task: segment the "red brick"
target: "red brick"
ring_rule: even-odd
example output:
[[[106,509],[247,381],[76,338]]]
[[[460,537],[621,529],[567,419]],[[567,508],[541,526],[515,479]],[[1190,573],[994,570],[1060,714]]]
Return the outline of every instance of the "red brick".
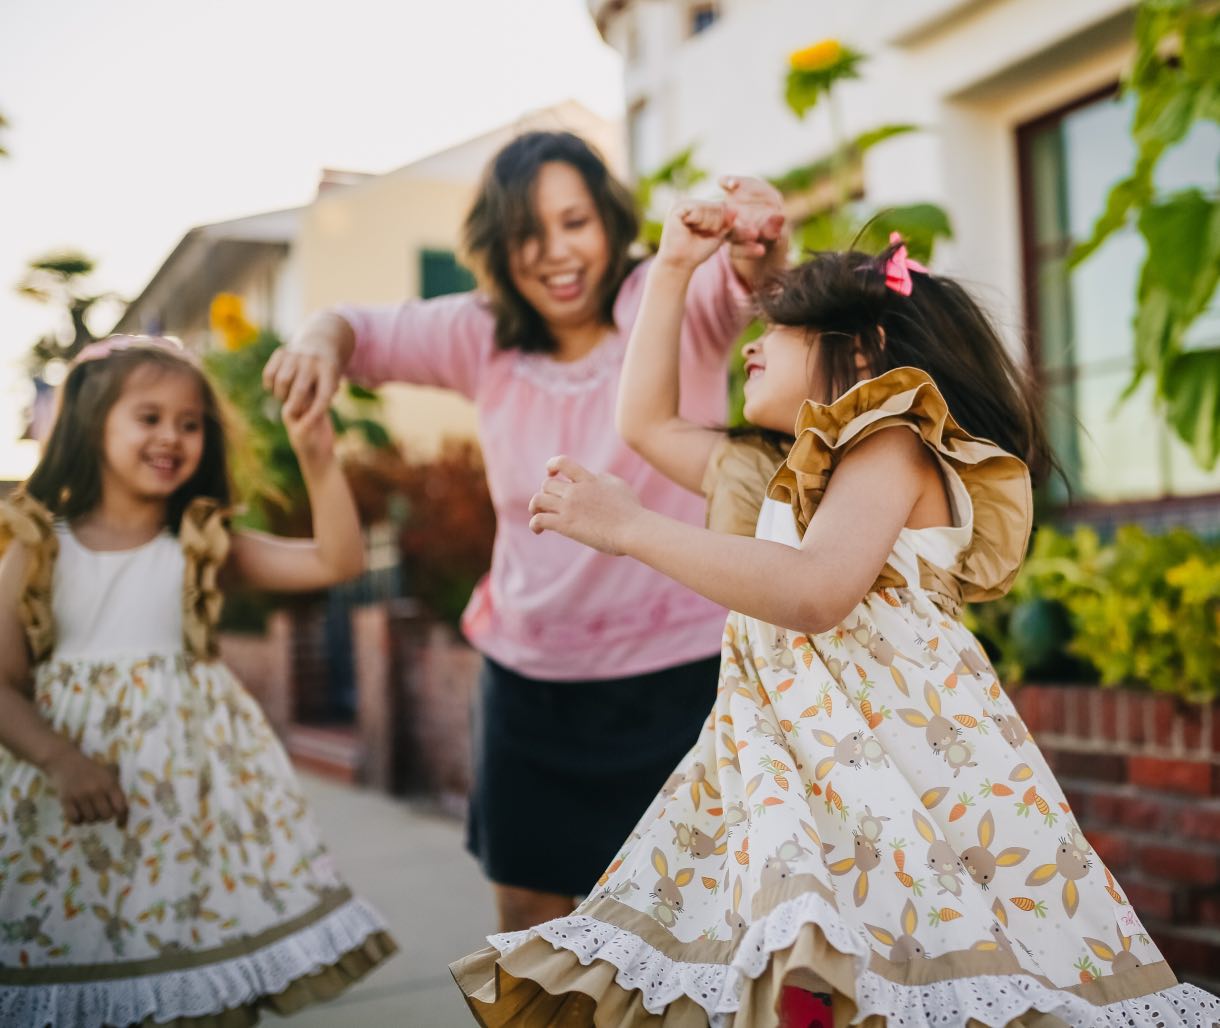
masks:
[[[1134,848],[1128,836],[1121,832],[1087,829],[1086,834],[1089,843],[1100,858],[1112,871],[1120,871],[1131,863]]]
[[[1135,880],[1125,877],[1118,882],[1118,888],[1133,907],[1141,920],[1166,921],[1174,920],[1176,905],[1176,890],[1171,886],[1161,882],[1140,879]]]
[[[1036,733],[1042,729],[1045,723],[1042,714],[1043,709],[1042,698],[1043,691],[1040,686],[1026,685],[1017,689],[1012,698],[1017,711],[1031,732]]]
[[[1092,736],[1089,729],[1090,719],[1089,688],[1081,687],[1064,691],[1064,721],[1063,734],[1069,738],[1089,740]]]
[[[1098,699],[1100,710],[1100,718],[1099,729],[1101,738],[1110,741],[1125,741],[1123,727],[1119,722],[1125,722],[1125,718],[1121,717],[1119,713],[1125,714],[1127,694],[1120,690],[1111,690],[1099,693]]]
[[[1202,898],[1193,905],[1194,919],[1199,924],[1213,928],[1220,929],[1220,896],[1213,895]]]
[[[1182,724],[1184,745],[1188,751],[1196,753],[1204,747],[1202,709],[1196,704],[1183,704],[1178,711],[1178,717]]]
[[[1177,819],[1179,832],[1188,839],[1216,843],[1220,843],[1220,803],[1214,802],[1186,804],[1180,811]]]
[[[1172,740],[1174,723],[1176,714],[1174,702],[1169,696],[1145,697],[1145,705],[1151,709],[1152,737],[1146,741],[1155,743],[1159,747],[1170,747]]]
[[[1048,729],[1054,733],[1061,734],[1066,731],[1065,724],[1066,694],[1074,690],[1061,687],[1048,687],[1043,690],[1043,717],[1045,724],[1044,730]]]
[[[1124,782],[1126,775],[1126,759],[1118,754],[1055,749],[1043,751],[1056,774],[1068,778],[1088,779],[1093,781],[1117,783]]]
[[[1145,873],[1160,879],[1186,884],[1213,887],[1220,883],[1220,852],[1210,848],[1187,848],[1150,842],[1141,847],[1139,855],[1139,866]]]
[[[1188,973],[1204,974],[1213,973],[1220,964],[1220,933],[1208,929],[1192,928],[1162,927],[1152,931],[1152,936],[1167,963],[1179,974]]]
[[[1143,756],[1132,756],[1129,763],[1130,779],[1137,786],[1164,791],[1184,793],[1199,796],[1209,796],[1212,789],[1212,769],[1209,764],[1198,761],[1174,760]]]

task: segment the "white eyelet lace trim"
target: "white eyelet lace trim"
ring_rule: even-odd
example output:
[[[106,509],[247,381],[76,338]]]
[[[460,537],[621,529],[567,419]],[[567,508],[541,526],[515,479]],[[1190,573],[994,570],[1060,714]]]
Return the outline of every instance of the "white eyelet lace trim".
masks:
[[[816,923],[834,948],[855,958],[858,1019],[879,1015],[900,1028],[941,1028],[964,1025],[972,1018],[987,1026],[1002,1026],[1031,1009],[1057,1016],[1075,1028],[1127,1028],[1150,1025],[1166,1028],[1211,1028],[1220,1022],[1220,1000],[1193,986],[1182,984],[1154,995],[1097,1007],[1065,991],[1048,988],[1026,975],[986,975],[916,986],[894,983],[866,969],[870,948],[862,936],[848,929],[830,905],[817,894],[807,894],[782,904],[747,930],[731,965],[675,961],[630,932],[579,913],[526,931],[489,936],[487,941],[504,956],[535,935],[575,954],[583,966],[599,958],[618,968],[617,985],[641,992],[645,1009],[657,1015],[682,995],[704,1008],[712,1028],[723,1028],[738,1009],[744,980],[761,977],[773,954],[793,945],[802,926]]]
[[[569,362],[558,361],[546,354],[521,354],[513,364],[513,372],[541,389],[553,394],[575,395],[595,389],[610,380],[617,380],[621,370],[626,344],[622,336],[617,334],[605,339],[581,359]]]
[[[204,966],[136,977],[92,982],[0,987],[0,1025],[40,1028],[45,1025],[124,1025],[139,1023],[150,1017],[157,1022],[219,1013],[283,991],[293,982],[335,964],[345,954],[359,947],[371,935],[386,928],[379,916],[359,899],[353,899],[313,924],[250,954]]]

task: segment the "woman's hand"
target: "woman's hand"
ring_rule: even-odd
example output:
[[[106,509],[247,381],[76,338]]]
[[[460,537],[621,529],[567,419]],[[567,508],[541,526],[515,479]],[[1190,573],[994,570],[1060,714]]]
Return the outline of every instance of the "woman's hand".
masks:
[[[286,414],[299,417],[319,415],[328,408],[339,385],[341,375],[354,346],[354,337],[350,326],[340,316],[327,312],[321,312],[310,317],[288,344],[273,353],[263,372],[263,385],[284,404]]]
[[[787,262],[788,240],[782,195],[769,183],[757,178],[726,176],[719,181],[726,195],[725,203],[735,217],[729,237],[730,257],[739,276],[752,286],[758,284],[768,275],[782,270]]]
[[[546,463],[548,476],[530,502],[530,529],[536,534],[553,531],[607,554],[617,556],[626,552],[626,540],[632,527],[645,511],[625,481],[608,474],[595,475],[568,457],[556,456]]]
[[[128,813],[127,803],[114,771],[85,755],[73,746],[66,746],[42,768],[58,794],[67,819],[72,824],[100,822],[114,820],[121,829],[125,826]]]

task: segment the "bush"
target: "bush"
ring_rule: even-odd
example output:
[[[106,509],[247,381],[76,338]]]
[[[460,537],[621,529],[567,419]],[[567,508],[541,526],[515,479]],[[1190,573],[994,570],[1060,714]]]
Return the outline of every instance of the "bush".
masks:
[[[1155,536],[1136,525],[1120,527],[1113,542],[1103,544],[1095,532],[1081,527],[1069,536],[1044,527],[1038,532],[1032,552],[1012,592],[1005,600],[971,610],[972,625],[994,653],[1003,674],[1014,682],[1059,663],[1070,667],[1072,658],[1089,668],[1102,685],[1130,685],[1174,694],[1201,703],[1220,697],[1220,547],[1182,529]]]

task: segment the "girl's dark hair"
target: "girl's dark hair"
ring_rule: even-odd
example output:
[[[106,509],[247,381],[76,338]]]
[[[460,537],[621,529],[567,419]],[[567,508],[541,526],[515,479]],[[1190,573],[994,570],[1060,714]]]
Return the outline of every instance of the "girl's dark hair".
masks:
[[[185,356],[173,352],[168,341],[151,339],[149,344],[132,343],[105,356],[78,362],[70,371],[62,387],[57,416],[41,460],[25,484],[26,491],[59,518],[70,520],[84,516],[101,501],[104,432],[106,420],[133,371],[146,367],[158,372],[188,375],[197,382],[203,401],[203,453],[195,474],[168,499],[166,524],[176,534],[186,507],[197,497],[210,497],[227,506],[232,502],[222,407],[211,384],[201,370]]]
[[[941,391],[954,418],[968,433],[991,441],[1026,461],[1036,483],[1056,467],[1029,377],[1014,363],[987,316],[962,287],[950,279],[911,270],[912,292],[906,297],[886,285],[885,266],[900,244],[893,245],[878,257],[856,251],[821,253],[776,277],[756,298],[763,317],[775,325],[805,329],[819,338],[816,399],[829,404],[857,383],[856,354],[862,354],[873,376],[906,365],[926,371]]]
[[[565,162],[581,174],[605,230],[610,261],[599,289],[599,311],[606,324],[613,324],[613,306],[620,286],[635,263],[628,250],[638,234],[639,221],[631,193],[611,175],[600,155],[580,137],[568,132],[535,131],[521,135],[505,146],[487,166],[474,202],[465,220],[463,241],[466,254],[477,267],[490,296],[497,344],[501,349],[553,353],[558,346],[543,318],[521,295],[512,283],[509,267],[510,253],[540,233],[531,192],[540,169],[547,162]]]

